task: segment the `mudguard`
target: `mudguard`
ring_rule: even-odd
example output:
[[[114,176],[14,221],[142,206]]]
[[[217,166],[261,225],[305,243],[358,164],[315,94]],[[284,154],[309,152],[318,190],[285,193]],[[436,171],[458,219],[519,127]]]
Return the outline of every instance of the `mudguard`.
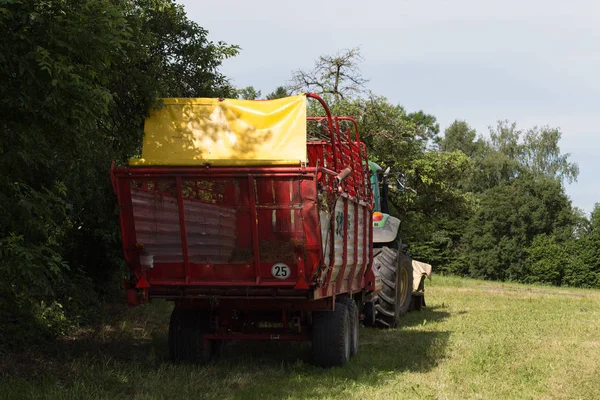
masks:
[[[399,219],[387,214],[384,214],[384,217],[381,221],[373,223],[373,243],[386,243],[394,241],[398,235],[400,225],[400,221]]]

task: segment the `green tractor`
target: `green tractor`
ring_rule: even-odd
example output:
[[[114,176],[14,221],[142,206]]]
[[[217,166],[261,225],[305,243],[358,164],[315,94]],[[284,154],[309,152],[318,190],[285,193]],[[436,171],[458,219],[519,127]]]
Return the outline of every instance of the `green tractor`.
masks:
[[[413,261],[406,252],[407,246],[403,244],[399,232],[400,220],[389,213],[389,185],[388,181],[390,176],[389,168],[385,171],[374,162],[369,162],[374,201],[373,224],[373,241],[374,269],[377,281],[376,286],[380,289],[373,292],[364,309],[364,325],[391,328],[397,327],[401,316],[411,310],[418,310],[425,305],[423,286],[425,278],[431,274],[431,265]],[[402,182],[396,177],[397,183],[404,189]]]

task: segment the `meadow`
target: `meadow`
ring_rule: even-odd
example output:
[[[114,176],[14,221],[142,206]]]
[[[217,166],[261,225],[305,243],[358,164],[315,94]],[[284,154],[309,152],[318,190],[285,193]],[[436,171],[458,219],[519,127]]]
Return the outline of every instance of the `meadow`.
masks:
[[[398,329],[384,330],[360,327],[360,352],[345,367],[326,370],[309,365],[310,343],[230,343],[219,359],[205,366],[171,364],[167,359],[167,326],[171,304],[161,301],[135,308],[115,307],[106,323],[76,333],[50,345],[34,347],[23,353],[2,355],[0,362],[0,398],[5,399],[155,399],[452,399],[600,399],[600,291],[511,284],[450,277],[435,276],[426,289],[427,309],[407,314]]]

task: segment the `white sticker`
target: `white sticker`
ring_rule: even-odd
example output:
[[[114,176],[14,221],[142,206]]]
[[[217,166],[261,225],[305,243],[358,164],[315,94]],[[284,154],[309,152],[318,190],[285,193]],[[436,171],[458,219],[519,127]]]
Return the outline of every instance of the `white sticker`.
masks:
[[[273,276],[278,279],[286,279],[290,277],[291,273],[290,267],[288,265],[281,263],[276,263],[278,264],[274,264],[271,271]]]

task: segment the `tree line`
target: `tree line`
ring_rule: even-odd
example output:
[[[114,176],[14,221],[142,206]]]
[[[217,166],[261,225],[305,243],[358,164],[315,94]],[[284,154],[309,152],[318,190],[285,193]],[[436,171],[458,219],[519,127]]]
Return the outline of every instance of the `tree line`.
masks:
[[[0,119],[0,349],[54,336],[101,317],[103,303],[121,300],[120,286],[125,272],[121,248],[117,203],[110,184],[109,167],[112,160],[122,163],[140,153],[144,119],[160,97],[220,97],[261,98],[261,93],[252,87],[235,88],[219,70],[222,61],[239,53],[240,47],[209,40],[207,31],[188,18],[183,8],[172,0],[76,0],[72,1],[0,0]],[[311,71],[294,71],[289,82],[265,96],[268,100],[307,90],[322,94],[332,105],[334,112],[356,117],[373,159],[403,174],[411,191],[392,188],[393,213],[401,217],[403,237],[414,257],[434,264],[435,271],[483,278],[600,288],[600,208],[596,208],[589,219],[572,205],[564,191],[564,182],[576,179],[579,170],[558,147],[561,131],[548,127],[523,130],[504,120],[485,137],[476,133],[465,121],[456,121],[442,133],[435,117],[422,111],[411,112],[366,89],[368,81],[359,74],[360,50],[354,49],[320,57]]]
[[[333,104],[334,112],[356,117],[364,140],[369,148],[371,156],[382,165],[404,175],[404,183],[391,189],[393,213],[401,219],[402,236],[414,257],[432,264],[436,272],[484,279],[592,288],[600,288],[600,204],[596,206],[589,217],[581,210],[574,207],[566,194],[564,183],[576,181],[580,169],[559,147],[562,132],[557,128],[545,126],[522,129],[512,122],[503,119],[490,128],[487,135],[479,134],[464,120],[456,120],[442,133],[435,117],[422,111],[408,112],[404,107],[390,103],[385,97],[370,92],[366,87],[368,81],[361,76],[358,64],[362,59],[358,48],[318,58],[313,69],[308,71],[295,71],[286,88],[290,91],[306,90],[320,93]]]

